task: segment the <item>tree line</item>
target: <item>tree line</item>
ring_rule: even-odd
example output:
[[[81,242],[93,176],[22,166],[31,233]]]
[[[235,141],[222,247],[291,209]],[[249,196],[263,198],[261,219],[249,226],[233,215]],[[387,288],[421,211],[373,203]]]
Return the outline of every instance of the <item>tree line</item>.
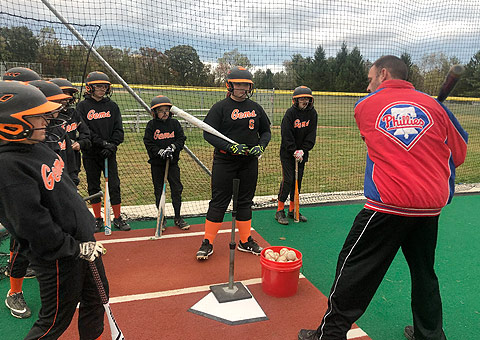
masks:
[[[137,50],[107,46],[100,46],[95,48],[127,82],[135,84],[197,86],[223,86],[227,72],[232,66],[241,65],[252,71],[256,88],[292,89],[300,85],[308,85],[313,91],[365,92],[367,84],[367,74],[372,62],[364,58],[357,46],[350,49],[344,42],[335,56],[327,57],[322,45],[317,47],[313,56],[304,56],[295,53],[290,59],[283,62],[283,70],[278,72],[254,68],[247,55],[243,54],[236,49],[224,53],[213,66],[202,61],[194,47],[187,45],[178,45],[164,51],[149,47],[141,47]],[[44,27],[36,34],[26,26],[13,26],[0,28],[0,60],[5,65],[12,63],[38,63],[41,67],[40,73],[45,77],[65,77],[73,81],[81,81],[80,76],[92,70],[104,70],[104,67],[90,55],[82,44],[66,44],[58,38],[53,28]],[[452,65],[460,63],[457,57],[448,57],[441,52],[428,54],[422,57],[420,62],[414,63],[411,56],[406,52],[401,55],[409,69],[409,80],[419,90],[433,95],[437,93],[443,79]],[[466,72],[452,94],[459,96],[477,97],[480,92],[480,49],[465,66]]]

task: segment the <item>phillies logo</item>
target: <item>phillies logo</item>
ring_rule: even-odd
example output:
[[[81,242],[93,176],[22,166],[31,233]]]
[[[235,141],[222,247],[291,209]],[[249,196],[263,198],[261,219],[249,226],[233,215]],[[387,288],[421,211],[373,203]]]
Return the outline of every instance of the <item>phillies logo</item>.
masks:
[[[98,112],[98,113],[93,109],[87,113],[87,119],[90,120],[107,118],[111,117],[110,111],[104,112]]]
[[[434,123],[431,114],[423,107],[415,103],[409,102],[395,102],[384,108],[377,118],[376,125],[376,129],[381,132],[408,151],[412,148],[425,133]]]
[[[157,129],[154,133],[153,138],[156,140],[161,140],[170,138],[174,138],[175,137],[175,133],[174,131],[170,133],[168,132],[162,133]]]
[[[45,188],[48,190],[53,190],[54,186],[56,182],[60,182],[65,165],[63,161],[60,156],[54,161],[52,168],[45,164],[42,164],[41,173]]]
[[[310,122],[310,120],[301,122],[299,119],[296,119],[294,122],[294,128],[301,128],[308,127]]]
[[[248,118],[255,117],[257,116],[255,112],[255,110],[249,111],[241,112],[240,113],[238,109],[234,109],[231,114],[231,119],[234,120]]]

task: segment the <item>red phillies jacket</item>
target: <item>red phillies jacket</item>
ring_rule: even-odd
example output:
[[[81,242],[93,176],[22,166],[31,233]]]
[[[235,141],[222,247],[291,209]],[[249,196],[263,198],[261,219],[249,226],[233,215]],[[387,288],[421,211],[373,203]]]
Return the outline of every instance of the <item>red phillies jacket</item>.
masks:
[[[394,79],[383,82],[376,91],[358,101],[355,106],[355,117],[358,127],[367,147],[367,156],[364,186],[364,193],[367,199],[366,208],[381,212],[406,216],[434,216],[440,214],[441,209],[450,202],[454,193],[455,168],[464,162],[467,148],[468,134],[461,126],[451,111],[435,99],[417,90],[407,81]]]

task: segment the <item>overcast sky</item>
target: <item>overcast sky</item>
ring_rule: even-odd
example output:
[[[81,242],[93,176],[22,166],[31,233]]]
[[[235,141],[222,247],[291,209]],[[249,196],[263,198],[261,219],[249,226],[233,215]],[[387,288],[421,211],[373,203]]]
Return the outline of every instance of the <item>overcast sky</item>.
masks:
[[[320,0],[289,1],[283,0],[232,0],[228,1],[210,0],[199,1],[187,0],[84,0],[78,1],[48,0],[69,22],[84,25],[100,25],[101,29],[96,40],[96,46],[104,44],[135,49],[142,47],[153,47],[163,51],[177,45],[186,44],[194,46],[203,62],[214,62],[226,52],[236,48],[242,53],[246,54],[254,65],[260,67],[270,66],[276,70],[294,54],[299,53],[305,57],[312,56],[319,45],[323,46],[328,56],[334,56],[344,41],[350,50],[357,45],[364,57],[373,60],[384,54],[400,54],[406,50],[416,60],[429,53],[442,52],[466,62],[480,49],[480,8],[478,0],[453,1],[449,0],[352,0],[348,1]],[[1,12],[41,20],[58,21],[40,0],[8,0],[6,4],[2,3]],[[75,26],[88,40],[92,40],[94,30],[90,27]],[[2,14],[0,18],[0,26],[10,26],[13,16]],[[52,25],[59,32],[60,26]]]

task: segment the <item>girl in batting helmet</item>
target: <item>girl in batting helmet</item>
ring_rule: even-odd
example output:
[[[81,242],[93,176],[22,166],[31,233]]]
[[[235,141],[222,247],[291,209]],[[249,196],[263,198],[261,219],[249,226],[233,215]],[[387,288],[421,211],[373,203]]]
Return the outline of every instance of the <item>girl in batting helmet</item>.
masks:
[[[232,95],[241,98],[249,98],[253,95],[254,91],[254,86],[252,74],[245,68],[240,66],[236,66],[231,69],[227,74],[227,78],[226,85],[228,91],[227,95]],[[238,89],[234,84],[247,84],[249,85],[245,90],[241,85],[242,89]]]
[[[3,80],[27,81],[38,80],[42,79],[41,78],[38,74],[38,73],[28,68],[22,67],[15,67],[8,70],[7,70],[3,76]]]
[[[103,95],[108,95],[106,96],[112,95],[113,92],[111,87],[111,83],[109,77],[105,73],[98,71],[93,71],[88,74],[85,83],[85,90],[87,95],[95,95],[95,89],[106,87],[105,93],[101,95],[103,98]]]
[[[292,102],[294,106],[301,110],[308,110],[312,108],[313,106],[314,100],[313,96],[312,91],[311,89],[305,86],[300,86],[296,88],[295,89],[293,93]],[[300,98],[304,98],[309,100],[307,101],[302,101],[302,103],[298,103]]]

